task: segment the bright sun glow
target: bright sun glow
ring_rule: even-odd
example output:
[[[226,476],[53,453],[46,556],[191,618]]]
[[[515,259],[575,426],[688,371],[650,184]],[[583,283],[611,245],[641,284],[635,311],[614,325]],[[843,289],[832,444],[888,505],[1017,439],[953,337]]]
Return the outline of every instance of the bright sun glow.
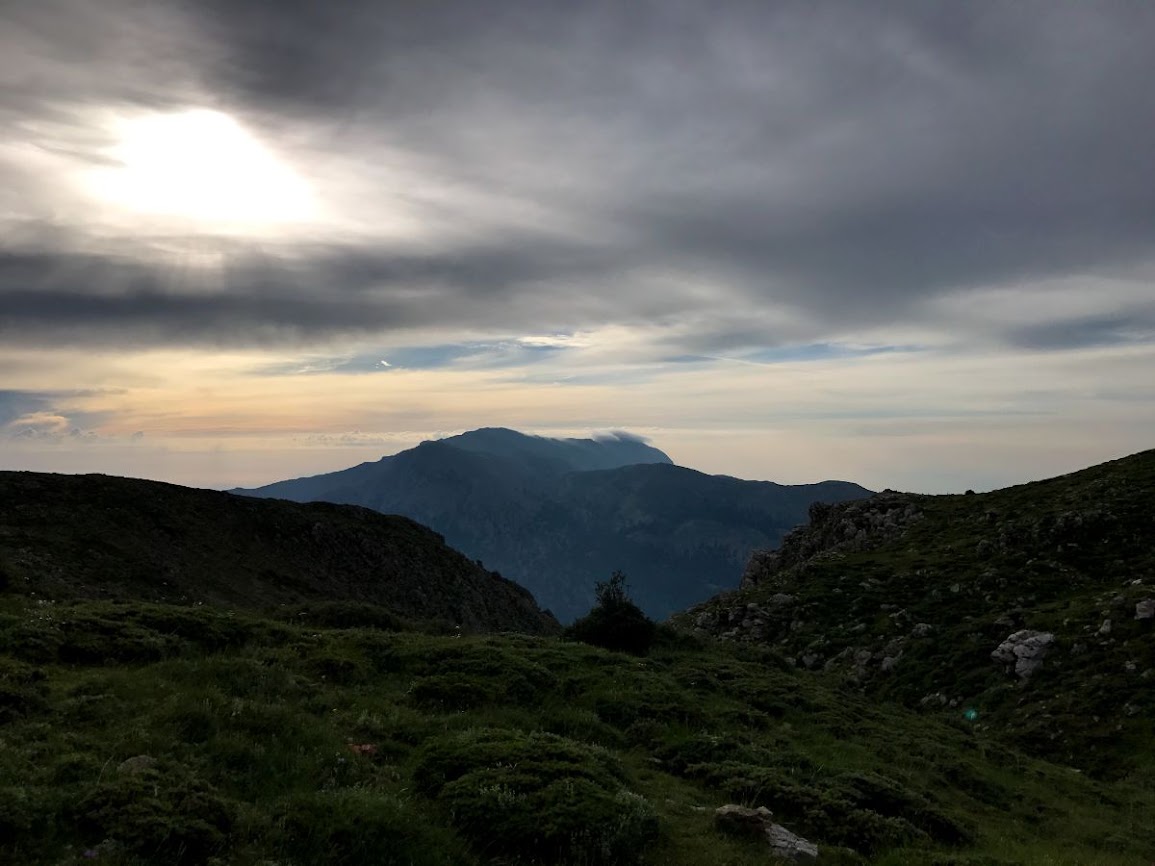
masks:
[[[230,116],[213,110],[197,109],[175,113],[157,114],[117,121],[113,127],[119,142],[107,153],[117,165],[100,171],[94,179],[95,191],[103,198],[129,209],[202,221],[222,229],[250,229],[308,219],[312,211],[309,190],[301,179]]]

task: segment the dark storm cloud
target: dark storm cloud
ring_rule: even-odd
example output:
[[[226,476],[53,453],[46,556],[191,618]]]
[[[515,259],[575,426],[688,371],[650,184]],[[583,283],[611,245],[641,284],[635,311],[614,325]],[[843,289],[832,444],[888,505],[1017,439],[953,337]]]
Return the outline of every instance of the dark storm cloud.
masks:
[[[1142,342],[1155,339],[1155,306],[1140,311],[1132,310],[1128,316],[1109,315],[1077,318],[1062,322],[1037,325],[1016,329],[1010,335],[1015,344],[1032,349],[1049,350],[1076,347],[1108,346]]]
[[[223,268],[183,267],[165,259],[151,260],[45,251],[0,256],[0,338],[9,343],[38,342],[48,333],[75,343],[152,342],[267,343],[343,333],[367,333],[421,327],[474,325],[506,330],[533,329],[540,317],[580,317],[583,324],[597,324],[625,311],[625,304],[574,303],[567,294],[565,276],[577,272],[583,279],[610,272],[596,254],[534,240],[507,249],[475,248],[437,256],[414,256],[339,246],[311,247],[291,259],[229,249]],[[522,304],[521,289],[548,279],[555,282],[534,292],[534,305]],[[638,298],[633,316],[643,315],[647,298]]]
[[[25,10],[21,24],[45,45],[73,52],[95,81],[135,81],[135,98],[163,100],[179,84],[201,83],[236,111],[308,125],[317,154],[371,166],[383,147],[418,156],[434,176],[481,199],[456,216],[479,224],[469,244],[431,243],[419,256],[382,243],[308,246],[288,257],[236,250],[216,291],[176,284],[167,267],[70,251],[66,240],[11,246],[0,263],[0,326],[7,339],[59,332],[70,338],[240,342],[434,326],[542,330],[650,320],[672,326],[667,351],[703,352],[821,338],[855,325],[906,321],[913,307],[942,293],[1128,268],[1155,259],[1154,124],[1149,87],[1155,76],[1155,5],[1140,3],[973,2],[964,4],[824,2],[610,3],[214,0],[170,6],[174,31],[161,31],[178,60],[153,59],[166,85],[152,93],[124,70],[146,70],[141,48],[126,59],[98,17],[93,39],[68,22]],[[485,220],[486,196],[531,203],[556,220],[537,233]],[[1087,344],[1088,327],[1072,320],[1027,331],[1008,325],[1001,337],[1028,347]],[[7,86],[17,113],[51,110],[27,85]],[[794,326],[774,325],[776,310],[790,311]],[[1107,298],[1096,322],[1119,316]],[[360,196],[380,196],[368,172]],[[81,92],[84,83],[72,72],[59,79]],[[706,293],[681,290],[685,281],[708,287]]]

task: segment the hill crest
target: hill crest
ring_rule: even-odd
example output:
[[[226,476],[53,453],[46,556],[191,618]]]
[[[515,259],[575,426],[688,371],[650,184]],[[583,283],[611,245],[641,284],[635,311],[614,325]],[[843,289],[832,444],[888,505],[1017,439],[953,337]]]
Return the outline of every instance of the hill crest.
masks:
[[[86,598],[147,600],[186,604],[200,602],[254,609],[306,601],[359,601],[386,607],[401,617],[442,620],[476,631],[514,630],[544,634],[558,627],[552,616],[540,610],[527,589],[486,570],[446,545],[442,536],[413,521],[355,506],[256,499],[156,482],[99,475],[76,476],[0,471],[0,589],[49,599]]]

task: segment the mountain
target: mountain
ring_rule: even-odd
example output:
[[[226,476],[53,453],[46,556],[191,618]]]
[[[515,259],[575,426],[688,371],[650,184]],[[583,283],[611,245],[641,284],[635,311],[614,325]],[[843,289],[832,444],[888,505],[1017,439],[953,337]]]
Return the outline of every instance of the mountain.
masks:
[[[1040,755],[1104,776],[1155,765],[1155,451],[1148,451],[1068,475],[980,495],[926,496],[886,492],[864,501],[812,507],[810,524],[789,535],[778,550],[753,555],[740,588],[678,616],[680,628],[741,643],[776,648],[802,668],[836,672],[865,693],[957,717],[968,711],[980,727],[1007,732],[1012,741]]]
[[[250,496],[357,504],[385,513],[404,514],[444,534],[448,543],[530,589],[538,600],[566,622],[586,612],[594,602],[593,584],[619,569],[627,573],[635,600],[649,615],[660,619],[736,584],[752,550],[776,545],[785,533],[804,520],[812,501],[836,502],[869,495],[861,486],[839,481],[793,486],[712,476],[674,465],[664,452],[624,435],[591,440],[549,439],[491,427],[437,441],[343,471],[233,492]]]
[[[76,476],[0,471],[0,591],[53,600],[74,598],[125,599],[225,605],[251,609],[323,601],[363,602],[381,606],[404,618],[445,621],[479,631],[512,630],[541,634],[558,628],[555,620],[540,610],[526,589],[485,570],[445,544],[441,536],[408,519],[348,506],[265,501],[147,481],[96,475]]]

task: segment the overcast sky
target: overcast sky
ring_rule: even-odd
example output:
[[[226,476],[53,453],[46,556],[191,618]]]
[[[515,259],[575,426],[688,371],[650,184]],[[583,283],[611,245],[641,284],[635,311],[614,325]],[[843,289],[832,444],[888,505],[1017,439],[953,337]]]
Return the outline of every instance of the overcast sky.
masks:
[[[384,2],[380,0],[9,0],[0,7],[0,468],[111,472],[207,486],[253,485],[370,460],[435,436],[498,424],[553,436],[630,429],[695,469],[792,483],[830,478],[929,492],[989,488],[1068,471],[1155,445],[1155,3],[885,1]]]

